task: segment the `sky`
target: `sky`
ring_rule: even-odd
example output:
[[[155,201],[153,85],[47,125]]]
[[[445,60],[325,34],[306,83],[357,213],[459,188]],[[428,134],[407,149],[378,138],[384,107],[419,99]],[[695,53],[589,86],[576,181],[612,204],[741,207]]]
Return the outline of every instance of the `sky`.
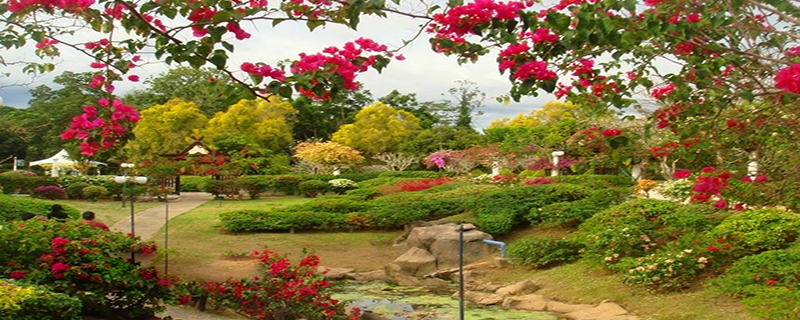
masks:
[[[499,73],[495,59],[497,53],[490,53],[477,62],[459,65],[455,57],[449,57],[433,52],[428,42],[430,35],[424,34],[399,52],[407,58],[403,61],[393,60],[387,68],[380,74],[373,70],[359,76],[358,80],[378,99],[395,89],[405,94],[416,93],[419,101],[448,99],[447,90],[456,86],[457,80],[468,80],[476,83],[487,96],[482,115],[474,115],[474,127],[485,128],[493,120],[513,116],[520,112],[527,113],[556,98],[545,93],[536,98],[528,97],[517,103],[507,105],[497,102],[495,98],[508,92],[511,86],[507,76]],[[263,62],[273,65],[278,61],[290,58],[294,59],[302,52],[312,53],[319,52],[330,46],[338,46],[361,37],[369,38],[393,48],[401,47],[403,39],[410,39],[417,33],[423,21],[400,17],[383,18],[368,16],[363,19],[357,31],[334,25],[324,26],[310,33],[305,25],[291,22],[282,23],[273,28],[268,24],[243,24],[242,27],[252,35],[250,39],[239,41],[233,40],[236,48],[229,61],[229,66],[238,66],[244,62]],[[66,70],[77,72],[92,71],[88,66],[92,61],[89,57],[65,47],[61,47],[62,56],[57,60],[58,64],[54,73],[38,77],[31,83],[23,86],[7,86],[14,83],[28,82],[27,78],[19,75],[19,71],[12,68],[1,72],[12,72],[12,77],[0,77],[0,95],[4,105],[25,109],[30,98],[28,90],[42,84],[55,87],[51,82],[54,76]],[[144,59],[148,64],[134,69],[132,73],[138,75],[143,79],[167,71],[170,66],[159,62],[154,57],[145,55]],[[32,47],[24,50],[4,53],[4,58],[35,59]],[[141,89],[145,87],[143,83],[117,82],[117,94],[121,95],[134,89]],[[100,39],[100,34],[77,34],[75,41],[90,41]]]

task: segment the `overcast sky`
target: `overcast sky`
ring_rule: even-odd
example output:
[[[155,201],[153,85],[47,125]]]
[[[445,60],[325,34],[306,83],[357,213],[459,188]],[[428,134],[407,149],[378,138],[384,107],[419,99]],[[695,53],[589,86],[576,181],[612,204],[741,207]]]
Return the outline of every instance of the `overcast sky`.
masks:
[[[357,79],[378,98],[396,89],[402,93],[416,93],[420,101],[444,99],[448,89],[455,86],[458,79],[474,81],[487,96],[483,115],[474,117],[475,128],[485,128],[492,120],[513,116],[520,112],[526,113],[555,98],[547,93],[535,98],[526,98],[520,103],[512,103],[506,106],[495,101],[495,97],[505,94],[511,86],[507,77],[499,74],[495,61],[496,53],[491,53],[475,64],[458,65],[455,57],[448,57],[433,52],[428,42],[429,34],[425,34],[400,52],[407,58],[403,61],[393,61],[380,75],[372,69]],[[290,58],[295,59],[300,52],[315,53],[329,46],[340,46],[359,37],[368,37],[393,49],[402,45],[402,39],[410,39],[418,30],[423,21],[397,17],[386,19],[375,17],[366,17],[356,31],[339,26],[321,27],[310,33],[304,24],[285,22],[273,28],[267,24],[257,25],[242,25],[253,37],[244,41],[230,40],[235,43],[236,49],[228,63],[237,70],[242,62],[263,62],[273,65],[278,61]],[[0,93],[5,105],[20,108],[26,107],[30,96],[27,90],[42,84],[54,87],[50,81],[56,75],[66,70],[77,72],[92,71],[87,65],[92,61],[86,56],[62,47],[62,56],[55,73],[39,77],[32,83],[26,86],[13,86],[0,88]],[[143,79],[165,71],[170,67],[150,57],[143,56],[150,64],[132,70],[131,74],[137,74]],[[145,87],[142,83],[117,82],[117,93],[121,95],[133,89]],[[33,49],[25,51],[4,53],[5,58],[18,58],[33,59]],[[16,74],[9,78],[0,78],[0,86],[21,82],[23,78]],[[98,40],[99,34],[78,35],[81,41]],[[18,72],[13,70],[4,72]]]

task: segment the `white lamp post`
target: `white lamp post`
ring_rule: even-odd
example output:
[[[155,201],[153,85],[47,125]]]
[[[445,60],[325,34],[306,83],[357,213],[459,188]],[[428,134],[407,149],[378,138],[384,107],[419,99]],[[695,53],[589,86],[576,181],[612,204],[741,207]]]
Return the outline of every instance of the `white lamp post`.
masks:
[[[126,185],[128,180],[130,179],[132,184],[139,184],[143,185],[147,183],[147,177],[141,176],[129,176],[126,175],[122,176],[117,176],[113,179],[116,183],[123,184],[123,190]],[[130,208],[131,230],[131,235],[135,237],[135,222],[134,217],[135,213],[134,208],[134,189],[133,185],[130,189]],[[133,168],[135,164],[129,163],[122,163],[121,166],[123,168]],[[135,255],[132,251],[131,256],[132,261],[135,261]],[[124,198],[123,200],[123,207],[124,205]]]
[[[552,154],[552,159],[553,169],[551,172],[551,176],[558,176],[559,174],[559,169],[557,168],[559,161],[559,157],[563,156],[565,154],[564,151],[553,151]]]

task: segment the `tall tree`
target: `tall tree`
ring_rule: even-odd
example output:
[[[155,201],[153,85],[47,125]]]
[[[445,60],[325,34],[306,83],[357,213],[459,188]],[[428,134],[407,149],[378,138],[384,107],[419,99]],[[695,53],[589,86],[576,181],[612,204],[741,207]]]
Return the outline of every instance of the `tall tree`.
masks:
[[[93,73],[77,73],[66,71],[54,78],[53,83],[60,86],[54,89],[43,84],[29,91],[33,98],[29,102],[29,107],[26,111],[26,118],[25,127],[29,128],[27,139],[29,145],[27,153],[29,157],[36,158],[50,157],[64,147],[68,143],[60,138],[60,134],[68,128],[72,118],[82,112],[84,106],[95,103],[98,99],[104,96],[102,91],[85,85],[93,78]],[[106,159],[97,159],[101,161]]]
[[[196,104],[184,101],[175,97],[164,104],[159,104],[151,107],[141,113],[142,118],[132,130],[136,138],[130,141],[131,154],[139,163],[141,159],[151,159],[163,154],[174,154],[180,151],[193,142],[192,137],[199,137],[199,133],[207,124],[208,118],[200,112]]]
[[[239,86],[232,86],[226,92],[228,77],[220,71],[208,68],[197,69],[186,66],[179,66],[157,76],[151,77],[143,82],[148,86],[143,89],[131,92],[124,97],[125,101],[138,107],[144,109],[160,104],[164,104],[174,98],[178,98],[184,101],[193,103],[197,106],[201,113],[208,117],[212,117],[218,112],[223,112],[231,105],[243,98],[252,96],[247,90]]]
[[[262,155],[288,148],[293,141],[292,134],[292,126],[295,121],[296,110],[287,102],[276,96],[272,96],[267,100],[258,98],[254,100],[242,100],[228,108],[225,113],[219,113],[209,121],[208,125],[203,132],[206,140],[213,146],[228,154],[239,151],[245,147],[251,155]]]
[[[380,102],[376,102],[358,112],[354,123],[342,126],[333,136],[332,141],[349,146],[369,154],[395,151],[399,145],[416,131],[420,129],[418,119],[412,114],[406,111],[398,110]]]
[[[296,140],[304,141],[309,139],[322,140],[330,139],[333,133],[337,131],[342,125],[348,124],[353,122],[357,113],[366,106],[374,101],[372,94],[369,90],[363,90],[360,86],[358,90],[347,91],[328,100],[316,100],[306,97],[301,97],[294,100],[292,104],[297,111],[297,122],[294,127],[294,136]]]
[[[437,104],[434,102],[419,102],[417,99],[416,93],[404,94],[400,93],[398,90],[394,90],[385,96],[377,100],[397,109],[409,112],[415,116],[420,120],[420,127],[423,129],[428,129],[435,125],[440,123],[440,118],[433,113],[437,110]]]
[[[475,111],[478,109],[484,107],[484,102],[486,97],[485,93],[480,90],[476,83],[468,80],[456,80],[457,86],[449,89],[448,93],[454,100],[449,102],[447,105],[441,107],[437,112],[441,119],[456,127],[472,128],[472,124],[473,114],[482,115],[482,111]]]

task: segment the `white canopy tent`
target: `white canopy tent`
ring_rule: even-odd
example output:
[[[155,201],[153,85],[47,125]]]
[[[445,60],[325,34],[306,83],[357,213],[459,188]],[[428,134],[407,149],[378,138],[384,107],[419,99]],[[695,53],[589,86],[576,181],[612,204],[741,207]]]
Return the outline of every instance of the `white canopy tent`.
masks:
[[[37,166],[48,165],[52,166],[51,171],[51,177],[59,177],[59,171],[63,168],[67,168],[74,169],[83,163],[79,162],[70,158],[68,152],[64,149],[63,149],[51,157],[43,160],[33,161],[28,164],[31,166]],[[106,165],[105,163],[94,161],[88,161],[88,164],[95,165]]]

